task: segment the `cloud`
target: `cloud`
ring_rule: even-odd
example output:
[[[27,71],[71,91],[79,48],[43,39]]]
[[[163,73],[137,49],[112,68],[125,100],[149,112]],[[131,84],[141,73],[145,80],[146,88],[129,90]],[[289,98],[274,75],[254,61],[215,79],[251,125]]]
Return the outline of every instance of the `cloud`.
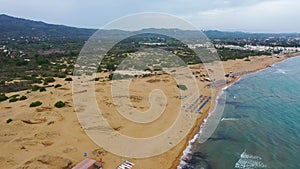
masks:
[[[298,7],[300,6],[300,2],[295,0],[283,0],[279,1],[266,1],[250,6],[233,7],[229,8],[221,9],[216,9],[204,11],[199,12],[193,16],[183,16],[188,20],[189,20],[197,25],[202,28],[207,29],[235,30],[247,31],[264,32],[300,32],[300,25],[295,18],[300,18],[300,13]]]

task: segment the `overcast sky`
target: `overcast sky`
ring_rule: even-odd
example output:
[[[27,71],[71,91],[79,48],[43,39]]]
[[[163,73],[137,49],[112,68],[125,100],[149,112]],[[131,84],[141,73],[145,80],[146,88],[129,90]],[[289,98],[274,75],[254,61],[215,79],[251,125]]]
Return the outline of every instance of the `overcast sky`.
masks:
[[[47,22],[57,24],[62,24],[72,26],[92,28],[100,28],[104,25],[120,17],[135,13],[146,12],[160,12],[167,13],[178,16],[189,21],[195,25],[200,29],[211,29],[231,31],[264,32],[300,32],[300,0],[0,0],[0,13],[6,14],[19,17]]]

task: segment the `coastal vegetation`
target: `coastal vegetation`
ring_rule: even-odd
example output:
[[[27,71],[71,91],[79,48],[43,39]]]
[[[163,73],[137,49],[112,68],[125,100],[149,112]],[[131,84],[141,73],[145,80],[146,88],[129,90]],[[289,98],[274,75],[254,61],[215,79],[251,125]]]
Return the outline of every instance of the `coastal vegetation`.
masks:
[[[47,91],[45,87],[40,87],[39,90],[40,92],[44,92]]]
[[[19,99],[20,101],[25,100],[28,98],[25,96],[21,96]]]
[[[52,83],[56,81],[55,80],[53,77],[46,77],[44,80],[44,85],[48,85],[48,83]]]
[[[11,96],[8,98],[6,99],[9,99],[9,102],[13,102],[22,101],[27,99],[26,95],[25,97],[24,95],[19,98],[17,98],[21,95],[17,94],[12,96]]]
[[[185,85],[179,84],[176,86],[181,90],[187,90],[187,87]]]
[[[74,80],[70,77],[66,78],[65,77],[65,81],[70,81]]]
[[[7,124],[12,122],[13,120],[10,118],[7,120],[6,121]]]
[[[221,48],[223,49],[218,49],[218,55],[219,55],[221,60],[224,61],[238,59],[242,59],[246,58],[250,56],[269,55],[271,55],[271,53],[265,52],[256,51],[244,50],[233,49]]]
[[[9,98],[4,94],[0,94],[0,102],[7,100]]]
[[[43,104],[41,103],[43,102],[37,101],[36,102],[32,102],[29,106],[30,107],[37,107]]]
[[[14,97],[13,97],[9,99],[9,102],[15,102],[19,100],[18,98]]]
[[[61,84],[57,84],[54,86],[54,88],[58,88],[62,86]]]
[[[36,91],[40,89],[40,86],[34,85],[36,86],[33,86],[31,90],[34,91]]]
[[[55,103],[55,107],[57,108],[61,108],[65,106],[65,102],[59,101]]]

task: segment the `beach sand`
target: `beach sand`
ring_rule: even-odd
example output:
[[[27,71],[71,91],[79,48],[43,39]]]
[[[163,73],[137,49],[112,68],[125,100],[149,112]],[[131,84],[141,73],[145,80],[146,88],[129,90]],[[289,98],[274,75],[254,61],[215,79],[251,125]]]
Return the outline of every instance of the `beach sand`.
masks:
[[[161,169],[175,168],[178,166],[182,154],[189,142],[198,131],[201,124],[208,115],[214,104],[215,99],[218,93],[224,86],[214,89],[204,87],[211,82],[200,82],[199,77],[197,83],[202,95],[212,96],[213,99],[202,109],[202,114],[197,116],[197,120],[189,134],[177,145],[163,154],[152,157],[142,159],[121,157],[108,152],[94,143],[86,134],[79,123],[72,101],[72,82],[67,82],[62,79],[57,79],[53,84],[62,84],[61,88],[48,87],[46,92],[30,92],[24,91],[5,94],[9,96],[16,94],[25,95],[29,98],[23,101],[19,101],[12,103],[5,101],[0,103],[0,168],[70,168],[85,158],[83,155],[86,151],[88,158],[98,159],[102,156],[104,163],[103,168],[113,169],[127,160],[136,164],[133,168],[154,169],[163,168]],[[156,135],[165,130],[172,124],[178,115],[180,108],[181,101],[178,97],[180,93],[175,80],[170,75],[165,74],[143,78],[135,78],[130,85],[130,99],[132,103],[132,107],[142,111],[147,110],[150,106],[147,98],[151,91],[158,88],[164,91],[168,99],[168,103],[164,112],[157,120],[148,124],[136,124],[122,117],[117,111],[111,97],[111,82],[96,82],[96,94],[97,102],[103,111],[105,117],[112,127],[117,131],[125,135],[138,138],[149,137]],[[250,57],[251,61],[237,60],[233,60],[222,62],[225,72],[257,71],[287,58],[285,55],[279,58],[273,56],[261,56],[257,57]],[[190,66],[191,70],[196,71],[201,70],[205,72],[204,66],[201,64]],[[29,104],[35,101],[40,101],[43,103],[40,107],[30,108]],[[55,108],[54,105],[58,101],[63,101],[67,103],[65,107],[61,108]],[[13,121],[8,124],[6,122],[10,117]],[[97,76],[106,76],[106,74],[100,74]],[[237,77],[231,83],[238,79]]]

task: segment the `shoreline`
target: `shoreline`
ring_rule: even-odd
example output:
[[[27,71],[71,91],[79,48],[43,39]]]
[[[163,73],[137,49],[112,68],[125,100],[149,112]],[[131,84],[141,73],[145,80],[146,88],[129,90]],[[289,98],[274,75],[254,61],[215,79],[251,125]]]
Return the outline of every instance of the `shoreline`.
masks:
[[[251,74],[257,73],[270,67],[274,65],[284,61],[288,59],[296,57],[300,55],[300,53],[294,53],[292,54],[287,54],[279,55],[283,58],[282,59],[265,67],[256,69],[248,73],[243,74],[241,75],[233,81],[232,81],[224,86],[219,87],[216,91],[216,95],[211,101],[211,106],[203,113],[204,117],[202,117],[198,118],[195,124],[195,125],[191,131],[187,136],[187,140],[185,144],[185,149],[183,149],[180,155],[173,161],[173,165],[169,168],[172,169],[174,168],[179,169],[184,169],[181,167],[185,167],[187,165],[193,154],[193,148],[198,144],[197,142],[201,136],[203,126],[206,125],[208,119],[214,111],[216,106],[217,106],[219,97],[231,86],[242,79],[242,77],[244,77]],[[272,55],[273,58],[276,55]]]

